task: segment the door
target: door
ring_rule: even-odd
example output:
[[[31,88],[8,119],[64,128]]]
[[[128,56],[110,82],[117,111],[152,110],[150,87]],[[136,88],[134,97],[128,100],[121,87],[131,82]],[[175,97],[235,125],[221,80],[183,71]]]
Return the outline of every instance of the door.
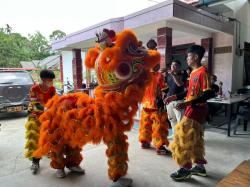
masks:
[[[245,85],[250,85],[250,43],[244,42],[244,63],[245,77],[244,81]]]

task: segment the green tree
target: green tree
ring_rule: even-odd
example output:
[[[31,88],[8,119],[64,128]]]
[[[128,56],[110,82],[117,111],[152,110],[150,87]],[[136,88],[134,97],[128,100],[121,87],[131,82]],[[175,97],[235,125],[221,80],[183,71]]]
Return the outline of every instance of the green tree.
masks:
[[[31,44],[32,58],[32,59],[41,60],[51,55],[50,50],[50,46],[48,40],[38,31],[33,35],[29,35],[29,39]]]
[[[62,38],[67,35],[65,34],[67,33],[62,32],[64,31],[58,30],[54,30],[56,31],[53,31],[51,35],[49,36],[51,43],[53,40],[57,40]]]
[[[31,55],[30,44],[30,43],[28,39],[24,37],[17,33],[14,33],[6,34],[4,29],[0,29],[0,67],[19,67],[21,66],[19,62],[23,60],[30,60],[31,58],[30,53]]]
[[[49,42],[40,32],[36,32],[35,34],[29,36],[28,38],[24,37],[18,33],[14,33],[13,34],[12,29],[9,25],[5,28],[0,28],[0,67],[21,67],[20,62],[21,61],[40,60],[45,58],[51,55]]]

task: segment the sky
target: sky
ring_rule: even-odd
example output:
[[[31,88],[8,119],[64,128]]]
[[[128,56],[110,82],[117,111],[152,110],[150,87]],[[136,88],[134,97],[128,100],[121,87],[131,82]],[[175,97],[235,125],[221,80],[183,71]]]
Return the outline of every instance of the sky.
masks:
[[[18,32],[25,36],[35,33],[36,31],[40,31],[44,36],[48,37],[53,31],[58,29],[68,34],[85,28],[111,18],[121,17],[154,5],[158,2],[162,2],[165,0],[69,0],[0,0],[0,27],[5,27],[7,23],[13,28],[12,32]]]

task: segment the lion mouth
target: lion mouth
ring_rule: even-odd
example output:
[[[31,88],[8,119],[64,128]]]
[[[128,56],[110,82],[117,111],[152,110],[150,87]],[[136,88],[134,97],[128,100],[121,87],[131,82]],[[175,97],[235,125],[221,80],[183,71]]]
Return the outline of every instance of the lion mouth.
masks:
[[[140,70],[140,71],[135,74],[134,74],[128,79],[122,81],[118,83],[107,84],[101,85],[99,86],[105,91],[117,91],[121,92],[125,90],[127,86],[133,84],[137,84],[139,86],[144,86],[145,82],[149,80],[149,76],[147,72],[144,70]]]

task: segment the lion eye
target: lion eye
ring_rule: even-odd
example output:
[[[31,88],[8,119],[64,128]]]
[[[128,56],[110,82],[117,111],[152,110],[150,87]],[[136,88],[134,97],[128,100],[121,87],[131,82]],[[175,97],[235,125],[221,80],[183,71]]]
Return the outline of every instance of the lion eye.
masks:
[[[132,68],[130,62],[121,62],[118,66],[116,70],[115,69],[115,74],[118,79],[124,80],[130,78],[132,75]]]

